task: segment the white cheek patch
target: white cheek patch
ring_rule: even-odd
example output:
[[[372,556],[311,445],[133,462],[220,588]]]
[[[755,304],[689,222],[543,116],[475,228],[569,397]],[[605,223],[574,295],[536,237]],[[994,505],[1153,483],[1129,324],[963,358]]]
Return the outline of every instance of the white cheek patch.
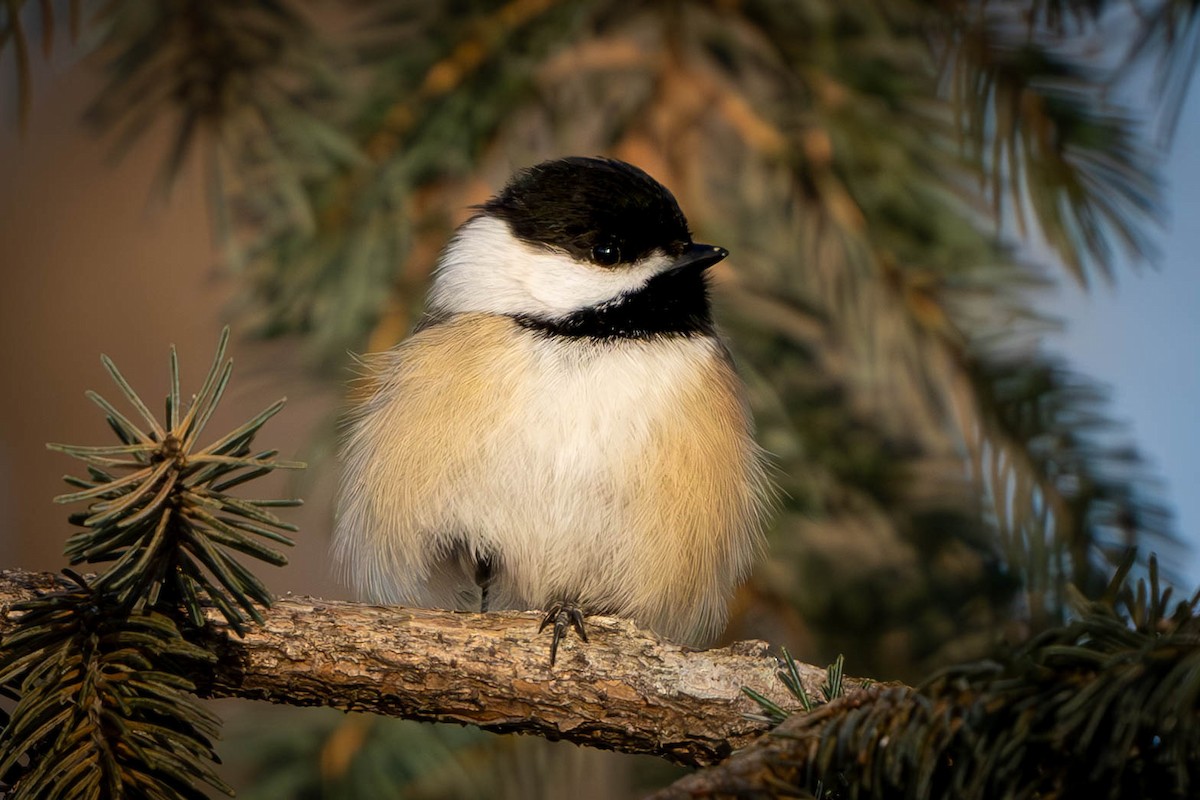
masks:
[[[634,264],[608,268],[577,260],[565,253],[549,251],[523,242],[515,237],[503,221],[492,217],[482,216],[465,224],[444,251],[437,267],[428,302],[431,311],[452,313],[477,312],[511,315],[526,315],[546,320],[560,319],[576,311],[598,305],[641,288],[650,278],[666,269],[672,261],[665,255],[652,255]]]

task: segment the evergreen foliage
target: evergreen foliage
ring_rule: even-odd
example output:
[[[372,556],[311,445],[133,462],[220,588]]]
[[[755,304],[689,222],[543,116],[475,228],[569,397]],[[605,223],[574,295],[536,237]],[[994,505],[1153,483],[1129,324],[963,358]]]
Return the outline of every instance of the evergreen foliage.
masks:
[[[1195,796],[1200,774],[1200,595],[1172,604],[1170,591],[1159,584],[1156,561],[1151,560],[1149,580],[1124,586],[1125,570],[1120,571],[1103,599],[1089,602],[1076,594],[1079,614],[1064,625],[1044,631],[1018,647],[998,651],[993,659],[947,668],[918,689],[877,687],[838,714],[809,726],[799,717],[779,732],[785,745],[769,757],[761,785],[792,786],[786,795],[828,798],[922,798],[954,800],[1015,800],[1019,798],[1182,798]]]
[[[69,572],[69,584],[61,591],[13,606],[12,613],[21,615],[19,627],[4,639],[0,659],[0,683],[19,690],[20,700],[0,736],[0,785],[13,800],[132,798],[205,798],[201,783],[233,794],[217,777],[209,762],[217,760],[211,744],[218,734],[218,721],[190,694],[195,687],[177,674],[183,661],[212,661],[212,655],[185,640],[170,617],[155,611],[121,615],[111,597]]]
[[[270,605],[266,587],[231,555],[233,550],[280,567],[288,561],[280,552],[259,542],[258,537],[289,546],[292,540],[278,531],[296,530],[269,511],[270,507],[299,505],[297,500],[240,499],[227,491],[274,469],[302,467],[299,463],[274,460],[277,450],[252,453],[253,440],[263,424],[282,409],[284,401],[274,403],[241,426],[201,448],[197,441],[222,396],[232,372],[232,360],[224,361],[229,332],[223,331],[210,372],[186,409],[181,400],[177,357],[172,347],[165,425],[158,421],[107,357],[101,360],[145,425],[145,431],[93,391],[87,396],[105,411],[107,421],[122,445],[90,447],[55,444],[47,446],[85,461],[90,478],[64,478],[80,490],[54,498],[59,503],[90,501],[87,511],[71,515],[71,521],[84,527],[68,539],[65,552],[72,564],[114,562],[96,580],[96,588],[112,592],[114,600],[136,612],[148,607],[185,607],[193,626],[204,625],[204,600],[217,607],[233,629],[240,633],[247,618],[262,622],[255,604]]]
[[[89,478],[65,477],[78,491],[55,498],[62,503],[88,501],[88,509],[70,518],[82,528],[68,539],[65,551],[73,564],[108,565],[89,581],[69,570],[62,589],[13,606],[16,626],[0,643],[0,684],[6,696],[20,699],[0,734],[0,783],[16,798],[203,798],[202,784],[233,794],[211,769],[219,722],[193,698],[194,684],[179,675],[189,663],[212,661],[215,656],[188,641],[188,633],[208,624],[204,608],[215,606],[233,631],[243,633],[247,619],[262,621],[258,608],[272,602],[266,587],[232,555],[235,551],[272,564],[287,563],[282,553],[258,543],[256,536],[291,545],[280,530],[295,530],[267,509],[295,505],[300,501],[241,499],[227,491],[274,469],[303,466],[274,459],[276,450],[253,452],[253,441],[261,426],[282,407],[282,400],[204,448],[197,443],[229,380],[233,362],[225,360],[227,328],[200,391],[186,403],[181,395],[177,358],[172,348],[165,423],[158,420],[106,356],[102,361],[142,422],[138,424],[93,391],[87,394],[102,410],[121,444],[95,447],[49,445],[86,462]]]
[[[796,662],[785,646],[781,649],[785,666],[777,674],[795,700],[799,701],[801,711],[812,712],[819,702],[826,703],[845,695],[846,688],[843,682],[844,657],[839,656],[837,660],[827,667],[827,682],[821,686],[822,701],[816,701],[808,693],[801,680]],[[751,718],[779,725],[790,715],[783,707],[749,687],[743,687],[742,691],[759,705],[762,714],[750,715]]]

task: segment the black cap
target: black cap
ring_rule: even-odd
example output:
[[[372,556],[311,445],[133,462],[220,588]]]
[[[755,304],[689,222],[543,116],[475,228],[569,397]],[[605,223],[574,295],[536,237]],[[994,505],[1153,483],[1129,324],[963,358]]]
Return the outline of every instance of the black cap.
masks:
[[[541,163],[517,174],[501,193],[481,207],[484,212],[504,220],[516,237],[530,244],[563,251],[579,259],[614,267],[633,263],[657,250],[673,257],[682,257],[692,243],[687,221],[670,191],[639,168],[618,160],[603,158],[570,157]]]

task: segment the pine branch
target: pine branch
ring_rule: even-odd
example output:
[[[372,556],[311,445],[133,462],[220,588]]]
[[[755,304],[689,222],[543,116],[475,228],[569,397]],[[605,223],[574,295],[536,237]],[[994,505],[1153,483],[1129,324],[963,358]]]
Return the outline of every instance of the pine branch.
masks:
[[[1024,238],[1028,226],[1035,227],[1058,255],[1070,276],[1086,287],[1094,273],[1111,282],[1115,277],[1114,244],[1119,244],[1127,258],[1142,259],[1154,254],[1149,225],[1163,215],[1155,152],[1143,134],[1145,112],[1116,103],[1112,87],[1128,80],[1128,59],[1118,59],[1115,70],[1090,53],[1128,46],[1113,32],[1124,25],[1136,32],[1129,40],[1149,34],[1152,22],[1127,9],[1068,3],[1056,10],[1031,8],[1025,3],[1001,3],[979,12],[966,3],[940,21],[946,27],[936,36],[966,153],[978,169],[997,218],[1010,218]],[[1182,39],[1177,46],[1162,48],[1163,65],[1191,60],[1184,53],[1193,38],[1185,12],[1172,22]]]
[[[1150,560],[1149,577],[1133,589],[1123,583],[1133,558],[1114,577],[1104,601],[1089,604],[1076,597],[1078,616],[1070,623],[1047,631],[993,660],[956,666],[934,676],[922,688],[879,687],[853,693],[807,714],[795,714],[774,731],[718,767],[688,776],[654,796],[655,800],[712,797],[776,795],[844,800],[852,798],[926,798],[930,800],[1012,800],[1019,798],[1060,798],[1193,797],[1200,780],[1200,618],[1196,614],[1200,592],[1189,601],[1172,604],[1171,591],[1160,586],[1155,559]]]
[[[367,711],[425,721],[468,723],[496,732],[527,733],[625,752],[652,754],[686,764],[712,764],[745,747],[715,769],[691,775],[657,796],[664,798],[779,792],[828,798],[903,797],[911,786],[930,798],[1016,798],[1033,786],[1045,797],[1185,797],[1200,778],[1200,621],[1195,615],[1197,599],[1177,604],[1160,584],[1153,559],[1148,580],[1121,591],[1131,558],[1100,603],[1077,601],[1078,619],[1048,631],[994,660],[959,666],[934,677],[924,687],[878,686],[836,697],[836,672],[799,664],[780,665],[759,642],[699,653],[663,643],[622,620],[590,618],[591,643],[569,642],[555,667],[549,667],[545,641],[535,633],[539,615],[512,613],[482,615],[373,606],[308,598],[285,598],[264,612],[264,624],[237,638],[216,610],[209,610],[202,644],[217,656],[214,664],[184,667],[183,677],[205,695]],[[63,586],[54,575],[9,571],[0,573],[0,634],[10,643],[15,605]],[[829,704],[792,716],[765,738],[769,726],[742,692],[747,685],[779,707],[789,703],[780,672],[807,694],[834,698]]]
[[[205,633],[196,641],[217,655],[216,663],[184,671],[202,696],[247,698],[304,706],[321,705],[419,720],[471,724],[496,732],[521,732],[624,752],[652,754],[683,764],[714,764],[765,733],[770,723],[746,717],[760,710],[741,690],[745,685],[783,706],[796,707],[777,673],[782,663],[760,642],[743,642],[728,648],[697,652],[663,642],[623,620],[601,617],[588,618],[589,643],[565,642],[554,667],[549,665],[547,637],[535,634],[541,615],[530,613],[470,614],[377,606],[290,596],[263,610],[264,622],[238,638],[215,608],[208,611]],[[0,636],[13,629],[12,605],[56,588],[61,580],[50,574],[0,571]],[[826,669],[798,663],[796,672],[809,695],[817,696],[828,677]]]
[[[187,403],[181,395],[177,354],[172,347],[165,422],[158,420],[108,357],[101,357],[104,365],[146,428],[141,428],[94,391],[87,394],[106,413],[108,423],[123,444],[112,446],[47,445],[52,449],[82,460],[88,467],[89,478],[65,477],[78,490],[55,498],[58,503],[89,502],[87,510],[72,515],[71,521],[83,527],[68,539],[65,550],[72,564],[114,562],[95,580],[95,587],[112,593],[111,600],[138,613],[147,607],[175,614],[182,605],[195,625],[203,624],[202,599],[216,604],[236,631],[241,631],[247,619],[259,620],[258,606],[271,604],[265,586],[232,555],[236,551],[278,566],[288,563],[284,555],[256,540],[258,536],[286,546],[293,543],[283,532],[297,529],[268,510],[273,507],[300,505],[300,500],[246,500],[229,495],[226,490],[278,468],[303,468],[301,463],[274,460],[277,451],[253,452],[254,438],[266,422],[282,409],[285,401],[279,400],[247,422],[203,448],[197,441],[220,401],[232,371],[232,360],[224,359],[230,330],[225,328],[201,390]]]
[[[833,798],[911,796],[953,798],[1017,798],[1032,786],[1044,797],[1185,797],[1200,778],[1200,648],[1196,600],[1175,604],[1159,584],[1152,560],[1149,582],[1122,591],[1114,612],[1113,589],[1103,603],[1081,604],[1078,620],[1040,635],[1000,659],[948,669],[919,690],[895,685],[859,689],[807,713],[795,714],[769,736],[740,688],[748,685],[777,704],[785,702],[778,662],[758,643],[696,653],[657,640],[621,620],[590,618],[591,643],[570,642],[553,670],[548,665],[545,642],[536,636],[537,615],[512,613],[484,615],[382,607],[306,598],[283,599],[265,612],[265,623],[238,639],[215,611],[209,611],[205,644],[218,655],[214,664],[184,674],[204,694],[369,711],[420,720],[473,724],[497,732],[522,732],[632,753],[649,753],[687,764],[711,764],[745,747],[717,768],[689,776],[656,796],[660,798],[776,794]],[[12,633],[14,605],[62,586],[54,575],[9,571],[0,573],[0,636]],[[821,686],[831,675],[816,666],[794,665],[806,695],[836,693]],[[1123,584],[1124,569],[1111,586]]]
[[[5,634],[0,655],[0,686],[20,688],[20,700],[0,731],[0,792],[17,800],[52,797],[92,798],[138,796],[150,798],[205,798],[198,784],[204,783],[232,796],[232,791],[215,774],[209,762],[217,760],[212,744],[220,727],[215,717],[194,700],[192,683],[174,673],[184,663],[201,672],[213,657],[185,640],[170,617],[156,612],[128,615],[116,614],[102,592],[75,575],[55,591],[31,597],[8,608],[17,623]]]
[[[217,736],[219,721],[194,701],[195,684],[178,671],[201,673],[214,656],[197,643],[206,622],[204,608],[215,608],[232,631],[242,633],[247,619],[261,620],[259,607],[271,604],[269,591],[234,555],[238,552],[277,565],[287,562],[282,554],[260,543],[256,536],[281,544],[292,543],[282,532],[296,529],[268,509],[299,504],[293,500],[252,500],[231,496],[227,490],[277,468],[302,466],[274,460],[275,451],[253,453],[252,444],[262,425],[282,408],[282,400],[204,448],[197,443],[228,382],[233,362],[225,360],[226,328],[202,389],[187,402],[181,394],[177,359],[172,348],[165,418],[160,422],[108,357],[101,359],[135,414],[136,423],[97,393],[87,394],[103,411],[120,444],[99,446],[49,445],[86,463],[87,478],[65,476],[75,491],[56,498],[58,502],[88,501],[87,509],[70,517],[81,528],[68,539],[66,552],[74,564],[110,564],[89,581],[67,570],[68,579],[9,608],[14,624],[0,642],[0,690],[18,702],[0,730],[0,789],[14,797],[143,797],[150,800],[205,796],[197,784],[205,783],[232,795],[208,764],[217,760],[210,741]]]
[[[956,366],[973,385],[975,431],[967,429],[965,438],[974,477],[986,490],[1008,562],[1021,570],[1033,620],[1061,620],[1068,614],[1064,598],[1069,583],[1091,598],[1098,597],[1109,574],[1137,544],[1163,552],[1177,546],[1170,509],[1157,497],[1152,477],[1138,450],[1116,438],[1124,431],[1105,416],[1107,392],[1052,357],[1025,353],[957,353],[945,345],[946,357],[960,359]]]

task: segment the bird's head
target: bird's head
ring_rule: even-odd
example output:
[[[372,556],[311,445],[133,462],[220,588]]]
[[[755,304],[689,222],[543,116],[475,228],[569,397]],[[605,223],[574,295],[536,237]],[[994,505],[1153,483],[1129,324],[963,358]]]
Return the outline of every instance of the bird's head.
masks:
[[[528,324],[574,335],[629,336],[703,327],[710,325],[704,271],[727,255],[723,248],[693,243],[686,219],[670,191],[637,167],[612,159],[571,157],[545,162],[518,173],[499,194],[478,208],[479,213],[460,228],[440,258],[429,300],[433,313],[481,312],[508,315]]]

